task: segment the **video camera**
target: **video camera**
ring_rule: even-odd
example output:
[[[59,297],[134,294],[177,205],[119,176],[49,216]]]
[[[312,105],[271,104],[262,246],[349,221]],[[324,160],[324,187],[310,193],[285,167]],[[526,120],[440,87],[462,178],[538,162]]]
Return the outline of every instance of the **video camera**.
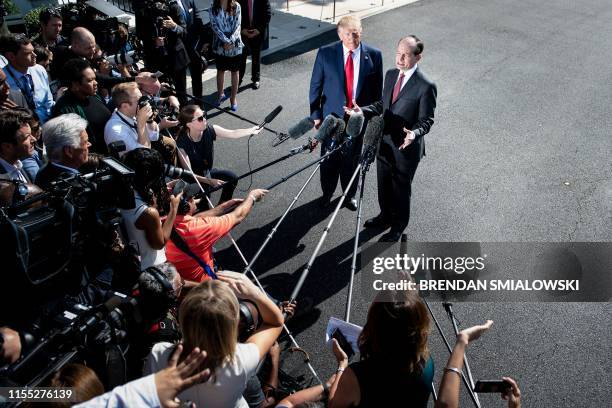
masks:
[[[113,258],[113,246],[120,233],[120,214],[118,208],[133,208],[135,204],[132,183],[134,172],[113,158],[107,157],[101,159],[96,170],[88,174],[66,174],[51,183],[51,187],[45,192],[0,210],[0,233],[4,238],[4,245],[0,246],[0,257],[3,263],[3,284],[0,290],[0,323],[12,319],[19,315],[27,315],[47,303],[83,286],[83,282],[95,278],[96,273]]]
[[[13,364],[0,368],[0,381],[32,386],[42,385],[47,378],[64,365],[76,359],[87,360],[89,364],[95,364],[110,347],[118,347],[124,353],[127,349],[128,332],[133,326],[141,323],[141,317],[136,299],[117,292],[110,292],[105,302],[94,306],[90,306],[65,300],[54,315],[42,316],[29,326],[19,330],[22,341],[22,357]],[[104,368],[104,358],[98,363]]]

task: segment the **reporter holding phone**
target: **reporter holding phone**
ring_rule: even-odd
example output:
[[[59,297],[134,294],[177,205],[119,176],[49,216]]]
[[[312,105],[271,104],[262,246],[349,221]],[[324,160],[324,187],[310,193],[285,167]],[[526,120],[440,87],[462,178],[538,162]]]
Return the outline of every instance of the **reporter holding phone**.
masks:
[[[459,398],[465,350],[469,343],[476,340],[492,326],[493,320],[488,320],[485,324],[474,326],[463,330],[457,334],[456,342],[444,371],[440,385],[438,401],[436,401],[435,408],[452,408],[459,407]],[[507,384],[507,388],[502,394],[502,399],[508,400],[508,408],[521,408],[521,393],[516,381],[509,377],[502,377],[503,382]]]

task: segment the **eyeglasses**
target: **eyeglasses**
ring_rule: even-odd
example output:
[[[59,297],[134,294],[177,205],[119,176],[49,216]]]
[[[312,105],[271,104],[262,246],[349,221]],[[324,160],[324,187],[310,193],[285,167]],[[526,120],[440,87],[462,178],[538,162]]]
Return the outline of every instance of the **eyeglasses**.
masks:
[[[205,114],[199,117],[193,118],[192,121],[197,121],[202,122],[206,119],[206,115]]]

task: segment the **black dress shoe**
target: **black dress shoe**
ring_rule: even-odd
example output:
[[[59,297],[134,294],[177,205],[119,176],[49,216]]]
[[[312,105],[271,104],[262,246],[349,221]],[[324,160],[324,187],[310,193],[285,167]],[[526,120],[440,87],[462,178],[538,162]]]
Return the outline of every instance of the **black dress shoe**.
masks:
[[[392,229],[392,230],[385,234],[380,237],[379,242],[397,242],[401,239],[402,231]]]
[[[379,214],[379,215],[366,221],[364,225],[365,228],[372,228],[385,229],[390,227],[391,223],[386,218]]]
[[[346,200],[344,201],[343,206],[344,207],[352,211],[356,211],[357,209],[357,201],[353,198],[354,199]]]
[[[258,81],[254,81],[252,84],[252,88],[255,90],[259,89],[260,87],[260,82]]]

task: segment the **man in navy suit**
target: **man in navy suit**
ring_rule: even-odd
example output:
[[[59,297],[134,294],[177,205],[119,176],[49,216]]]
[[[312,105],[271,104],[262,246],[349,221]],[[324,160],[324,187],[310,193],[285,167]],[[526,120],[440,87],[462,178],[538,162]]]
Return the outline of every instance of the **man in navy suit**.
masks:
[[[336,25],[340,41],[320,48],[317,55],[311,79],[309,96],[311,117],[315,122],[315,128],[319,128],[322,121],[327,115],[333,114],[344,118],[344,107],[352,108],[354,104],[359,105],[368,105],[380,100],[382,95],[383,76],[382,69],[382,55],[380,51],[361,42],[362,29],[360,20],[353,16],[344,16]],[[337,153],[324,161],[321,167],[321,186],[322,190],[321,207],[328,207],[340,177],[342,189],[346,188],[357,165],[363,140],[362,135],[353,141],[349,149],[341,154]],[[355,194],[358,183],[354,182],[345,199],[344,205],[351,210],[356,210]],[[321,145],[322,156],[330,149],[330,145]]]
[[[420,71],[418,64],[421,60],[424,47],[423,43],[417,36],[411,35],[401,39],[398,43],[396,55],[396,68],[386,72],[382,100],[362,109],[366,117],[382,114],[384,119],[384,130],[377,157],[378,199],[381,213],[374,218],[366,221],[365,228],[391,228],[390,232],[381,237],[381,241],[398,241],[409,222],[410,214],[411,184],[420,160],[425,156],[425,137],[433,124],[436,105],[437,86]],[[359,110],[359,106],[352,109]]]

